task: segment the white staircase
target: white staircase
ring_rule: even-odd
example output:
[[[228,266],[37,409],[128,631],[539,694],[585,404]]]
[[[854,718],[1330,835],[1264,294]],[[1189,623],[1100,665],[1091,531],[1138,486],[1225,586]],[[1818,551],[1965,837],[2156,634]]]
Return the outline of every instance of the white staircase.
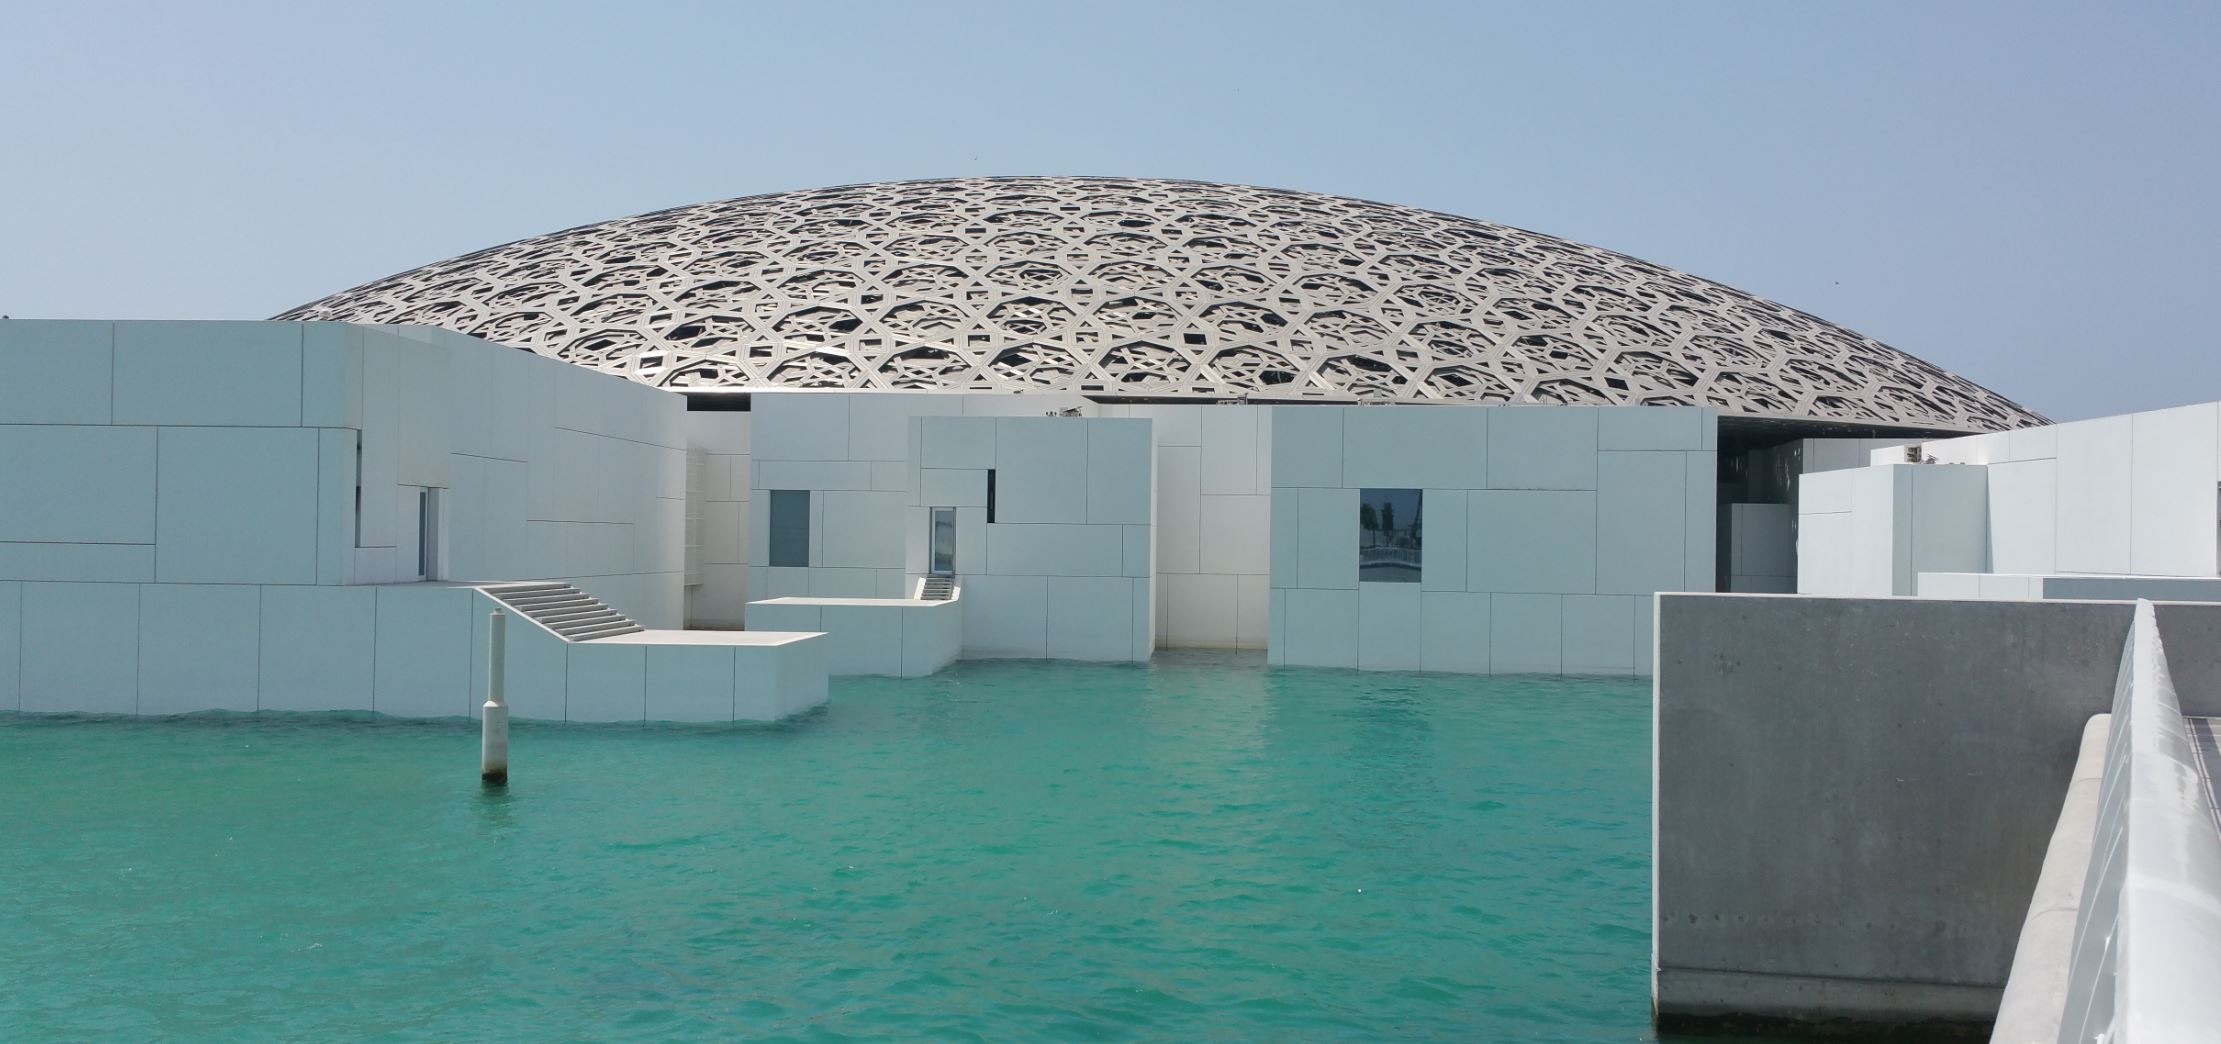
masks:
[[[925,577],[920,589],[919,599],[931,601],[942,601],[949,600],[953,592],[954,578],[945,574]]]
[[[480,588],[489,596],[569,641],[585,641],[644,631],[636,622],[568,583],[547,582],[498,585]]]

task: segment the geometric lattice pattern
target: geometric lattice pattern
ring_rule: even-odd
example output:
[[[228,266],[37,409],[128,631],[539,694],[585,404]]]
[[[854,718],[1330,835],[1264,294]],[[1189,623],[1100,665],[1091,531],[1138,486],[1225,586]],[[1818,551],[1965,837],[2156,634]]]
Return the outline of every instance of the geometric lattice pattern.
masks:
[[[1256,187],[1146,179],[1020,177],[868,184],[705,203],[556,232],[402,273],[286,312],[277,319],[429,324],[669,388],[754,387],[1049,389],[1160,397],[1714,405],[1725,413],[1989,431],[2041,423],[2040,417],[1996,394],[1871,339],[1740,291],[1620,254],[1527,231],[1394,205]]]

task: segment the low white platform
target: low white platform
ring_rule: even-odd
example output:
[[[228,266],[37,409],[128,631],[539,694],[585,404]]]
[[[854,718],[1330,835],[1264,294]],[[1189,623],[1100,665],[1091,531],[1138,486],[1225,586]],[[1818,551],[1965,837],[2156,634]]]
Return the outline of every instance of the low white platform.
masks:
[[[746,609],[749,626],[786,631],[821,631],[830,645],[828,670],[831,675],[876,675],[918,677],[933,674],[957,659],[963,643],[963,611],[960,592],[949,600],[785,597],[751,602]],[[755,630],[739,632],[709,632],[743,636],[767,633]]]

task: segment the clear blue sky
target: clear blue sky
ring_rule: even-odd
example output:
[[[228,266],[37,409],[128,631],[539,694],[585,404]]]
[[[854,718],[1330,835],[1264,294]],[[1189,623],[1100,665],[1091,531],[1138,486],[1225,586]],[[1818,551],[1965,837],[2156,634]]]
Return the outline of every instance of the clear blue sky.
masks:
[[[0,313],[46,317],[260,317],[388,273],[533,234],[667,206],[782,189],[927,176],[1032,173],[1126,174],[1234,181],[1375,198],[1526,227],[1645,257],[1785,302],[1897,345],[2064,419],[2221,398],[2221,4],[2013,2],[1703,3],[802,3],[114,3],[11,0],[0,8]]]

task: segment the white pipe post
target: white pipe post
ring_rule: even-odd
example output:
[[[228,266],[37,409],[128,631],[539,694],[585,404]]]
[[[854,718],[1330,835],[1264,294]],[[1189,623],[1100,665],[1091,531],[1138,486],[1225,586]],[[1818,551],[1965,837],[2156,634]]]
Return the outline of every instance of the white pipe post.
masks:
[[[505,702],[505,615],[498,606],[491,613],[489,631],[488,690],[487,699],[482,708],[482,741],[481,774],[482,783],[489,786],[506,786],[508,774],[508,708]]]

